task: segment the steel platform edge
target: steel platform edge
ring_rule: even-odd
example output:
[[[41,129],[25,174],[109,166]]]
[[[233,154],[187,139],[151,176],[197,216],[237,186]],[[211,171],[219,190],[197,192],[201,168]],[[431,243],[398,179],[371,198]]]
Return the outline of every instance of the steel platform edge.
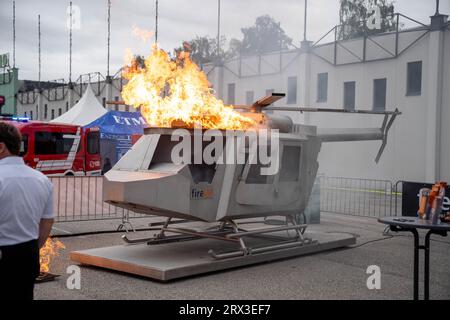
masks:
[[[161,244],[150,246],[146,244],[125,245],[97,248],[70,252],[70,260],[85,265],[103,268],[162,281],[167,281],[201,274],[214,272],[261,263],[265,263],[277,260],[302,256],[349,246],[356,244],[356,238],[350,234],[330,233],[311,233],[307,232],[306,236],[318,241],[312,244],[306,244],[302,246],[225,259],[215,260],[208,253],[209,248],[219,251],[235,249],[228,244],[221,241],[206,239],[184,242]]]

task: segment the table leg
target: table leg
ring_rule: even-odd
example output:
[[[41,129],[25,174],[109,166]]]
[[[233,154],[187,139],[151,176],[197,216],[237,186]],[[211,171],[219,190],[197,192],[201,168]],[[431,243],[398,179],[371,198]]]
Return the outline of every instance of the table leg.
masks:
[[[429,269],[430,249],[429,251],[430,245],[430,237],[432,233],[431,229],[426,235],[425,238],[425,244],[424,248],[425,252],[424,271],[424,300],[429,300]]]
[[[443,236],[447,236],[447,232],[445,231],[437,231],[431,230],[429,231],[428,231],[425,237],[425,243],[423,248],[425,251],[424,280],[424,300],[429,300],[429,277],[430,266],[429,268],[430,262],[430,238],[432,234],[437,234]]]
[[[413,265],[414,271],[413,276],[414,282],[413,287],[414,293],[413,297],[414,301],[419,299],[419,251],[421,247],[420,248],[419,241],[419,236],[418,231],[414,228],[407,228],[396,226],[391,225],[390,227],[391,231],[398,232],[405,231],[410,232],[413,234],[414,238],[414,261]]]

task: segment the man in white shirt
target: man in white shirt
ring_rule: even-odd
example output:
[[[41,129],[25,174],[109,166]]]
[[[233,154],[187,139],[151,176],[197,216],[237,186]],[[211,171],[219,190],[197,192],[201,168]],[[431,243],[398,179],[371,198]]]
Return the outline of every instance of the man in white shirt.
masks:
[[[33,299],[34,282],[39,273],[39,250],[44,244],[50,233],[53,222],[53,187],[48,178],[40,172],[28,167],[20,156],[21,135],[17,128],[5,122],[0,122],[0,298],[7,299]]]

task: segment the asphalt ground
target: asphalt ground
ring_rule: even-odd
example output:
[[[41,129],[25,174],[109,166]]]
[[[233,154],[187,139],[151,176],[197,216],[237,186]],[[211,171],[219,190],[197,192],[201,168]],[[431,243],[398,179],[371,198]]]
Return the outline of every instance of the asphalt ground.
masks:
[[[119,233],[96,234],[59,238],[67,246],[52,263],[51,272],[62,275],[55,281],[37,284],[35,290],[36,299],[205,299],[314,299],[413,299],[413,238],[407,233],[392,234],[388,237],[383,235],[384,225],[378,223],[376,219],[326,213],[321,213],[321,225],[310,225],[307,229],[311,232],[351,233],[357,236],[357,244],[351,247],[304,256],[196,276],[164,283],[140,277],[93,267],[81,266],[81,289],[68,289],[66,283],[69,278],[67,267],[74,264],[69,258],[70,251],[123,244]],[[450,237],[433,236],[431,246],[430,299],[450,299]],[[120,220],[108,220],[62,223],[56,224],[53,234],[58,235],[103,230],[114,230],[120,224]],[[369,290],[366,283],[369,276],[366,272],[370,265],[379,266],[381,273],[381,288]],[[134,228],[144,228],[156,218],[133,219]],[[422,269],[421,271],[421,289],[423,284]]]

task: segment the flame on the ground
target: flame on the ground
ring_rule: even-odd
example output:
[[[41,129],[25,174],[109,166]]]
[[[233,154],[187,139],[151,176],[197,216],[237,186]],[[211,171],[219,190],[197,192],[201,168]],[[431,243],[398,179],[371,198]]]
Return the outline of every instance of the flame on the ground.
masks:
[[[58,239],[54,239],[48,238],[46,242],[42,248],[40,250],[40,271],[44,273],[49,272],[50,266],[52,261],[55,256],[59,255],[58,253],[60,249],[65,249],[65,245],[60,241]]]
[[[145,60],[145,67],[139,64],[135,58],[130,64],[124,68],[124,77],[129,80],[122,90],[122,96],[126,104],[139,108],[149,124],[153,126],[164,127],[173,127],[180,122],[188,127],[200,127],[206,129],[219,129],[242,130],[252,128],[257,124],[254,120],[235,111],[232,106],[227,106],[211,92],[206,74],[191,60],[188,52],[181,52],[176,60],[172,60],[169,55],[154,44],[150,55]]]

